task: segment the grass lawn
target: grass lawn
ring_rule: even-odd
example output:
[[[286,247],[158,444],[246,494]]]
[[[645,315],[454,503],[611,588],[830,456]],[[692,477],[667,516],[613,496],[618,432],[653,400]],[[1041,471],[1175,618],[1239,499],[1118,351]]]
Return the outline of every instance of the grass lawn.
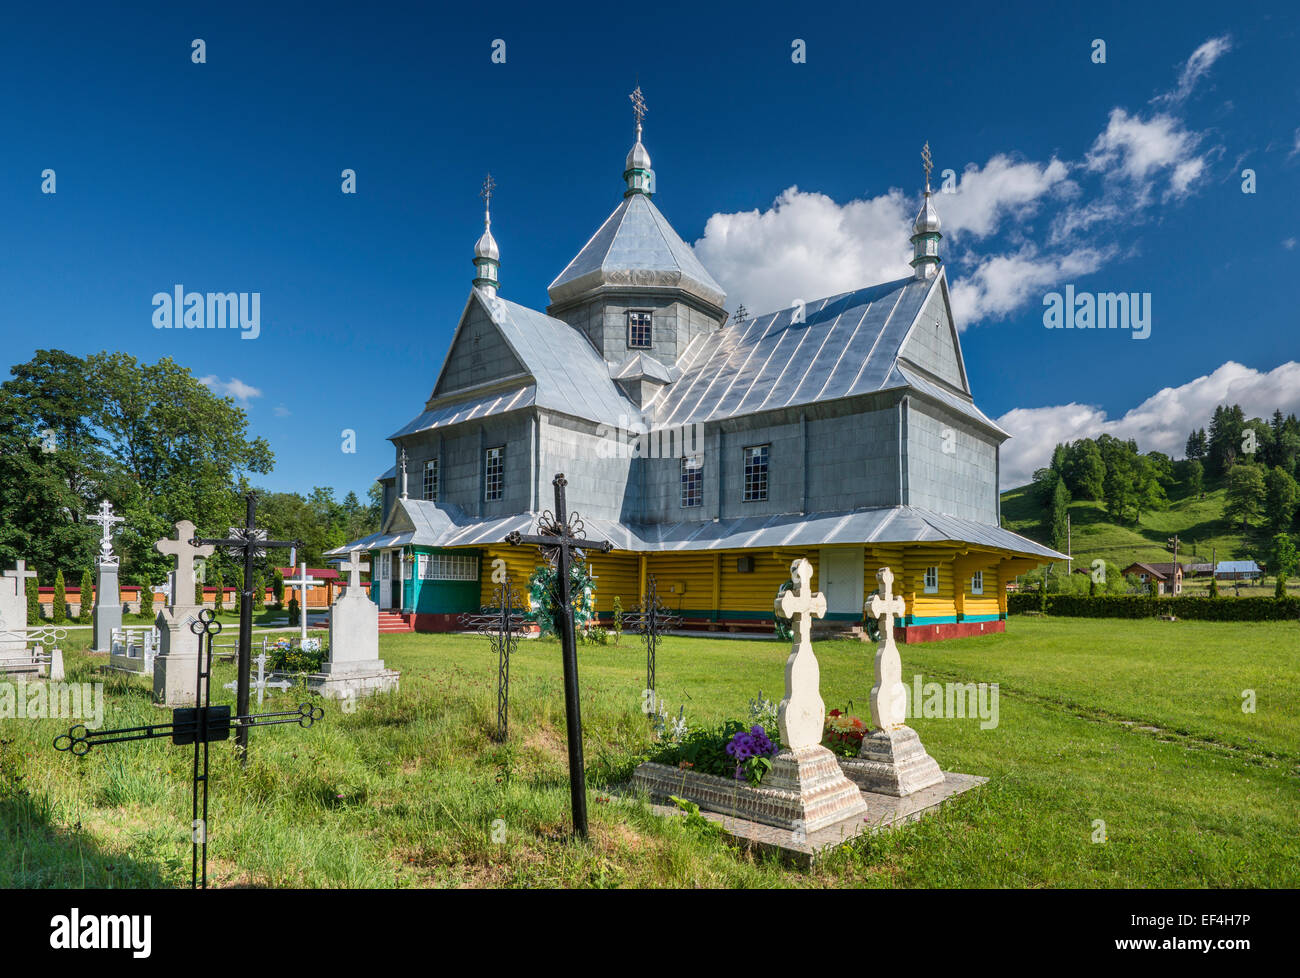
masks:
[[[494,745],[496,664],[485,640],[468,636],[384,635],[381,654],[403,673],[401,694],[365,701],[350,715],[328,706],[325,720],[310,730],[287,727],[253,731],[250,763],[241,773],[230,743],[214,747],[209,877],[215,885],[407,887],[442,886],[873,886],[1152,887],[1300,885],[1300,808],[1295,801],[1300,759],[1300,625],[1016,618],[1007,634],[901,648],[906,684],[917,671],[927,680],[999,683],[999,724],[982,730],[978,720],[917,719],[912,722],[943,768],[989,776],[990,783],[957,799],[937,816],[848,846],[806,873],[729,849],[679,820],[660,820],[639,802],[610,799],[600,789],[626,780],[651,743],[640,707],[645,665],[639,641],[579,649],[593,837],[584,845],[567,842],[568,797],[559,648],[553,641],[525,641],[512,664],[510,742]],[[187,886],[190,750],[159,742],[103,746],[81,759],[54,752],[49,743],[70,721],[1,721],[0,728],[0,886]],[[669,638],[660,651],[660,693],[694,725],[740,716],[757,691],[779,699],[787,649],[773,641]],[[817,644],[825,703],[867,713],[871,647],[837,640]],[[140,679],[111,678],[106,726],[136,725],[163,717]],[[69,681],[91,681],[99,660],[70,651]],[[1242,690],[1255,690],[1257,712],[1242,713]],[[292,692],[270,700],[267,710],[296,703]],[[492,823],[504,822],[506,843],[492,842]],[[220,665],[218,683],[233,678],[234,666]],[[1093,843],[1101,820],[1107,841]]]

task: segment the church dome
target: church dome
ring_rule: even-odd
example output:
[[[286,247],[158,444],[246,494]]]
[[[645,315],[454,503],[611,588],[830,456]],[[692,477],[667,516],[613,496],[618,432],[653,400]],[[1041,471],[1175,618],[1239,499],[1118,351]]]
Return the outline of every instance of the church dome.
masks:
[[[925,196],[923,206],[916,219],[913,228],[914,234],[936,233],[940,231],[941,223],[936,210],[932,202],[929,192]]]
[[[627,156],[625,166],[625,171],[630,171],[634,169],[640,169],[647,170],[651,168],[651,158],[639,137]]]
[[[476,258],[484,258],[499,261],[499,250],[494,238],[491,233],[490,229],[485,229],[474,249]]]
[[[673,290],[679,289],[713,305],[722,306],[727,295],[647,195],[638,193],[626,197],[579,253],[550,285],[548,291],[551,303],[563,303],[602,287],[610,286]]]

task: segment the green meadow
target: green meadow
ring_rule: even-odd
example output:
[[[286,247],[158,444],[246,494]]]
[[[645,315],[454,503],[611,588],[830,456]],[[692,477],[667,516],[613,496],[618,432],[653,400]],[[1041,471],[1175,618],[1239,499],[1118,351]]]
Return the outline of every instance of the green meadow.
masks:
[[[592,835],[585,843],[568,840],[568,791],[559,646],[551,640],[523,641],[512,663],[510,739],[494,743],[496,659],[477,636],[382,635],[380,654],[403,674],[400,694],[363,701],[351,714],[330,703],[316,727],[254,730],[248,767],[241,769],[230,742],[212,748],[210,885],[228,887],[1272,887],[1300,885],[1300,625],[1013,618],[1006,634],[903,647],[904,681],[998,683],[998,724],[985,730],[978,719],[917,718],[911,722],[942,767],[992,779],[922,821],[859,840],[804,871],[740,851],[682,818],[660,819],[642,801],[607,792],[627,779],[654,742],[641,708],[646,656],[636,636],[579,650]],[[181,887],[190,881],[190,749],[159,741],[101,746],[82,759],[53,751],[51,742],[71,721],[0,719],[0,887]],[[667,638],[657,659],[660,694],[692,727],[740,717],[758,691],[779,700],[787,648],[772,640]],[[868,714],[872,647],[847,640],[816,643],[826,705]],[[106,727],[132,726],[167,719],[142,680],[108,677]],[[101,660],[74,648],[67,655],[69,681],[99,681]],[[295,708],[292,691],[269,699],[265,710]],[[218,665],[218,684],[234,678],[234,666]]]

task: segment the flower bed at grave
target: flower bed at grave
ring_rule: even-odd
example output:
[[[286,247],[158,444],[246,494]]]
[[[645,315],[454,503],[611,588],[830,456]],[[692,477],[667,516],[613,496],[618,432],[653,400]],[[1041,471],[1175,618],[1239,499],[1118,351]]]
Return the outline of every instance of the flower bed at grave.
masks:
[[[864,736],[869,732],[869,724],[858,717],[849,715],[837,709],[833,709],[828,714],[825,721],[823,745],[839,756],[858,757]]]
[[[771,766],[771,759],[779,750],[779,733],[760,724],[748,725],[733,719],[715,727],[690,732],[678,741],[662,744],[648,758],[650,762],[684,770],[690,770],[758,785]]]
[[[268,647],[268,664],[270,669],[278,672],[301,673],[320,673],[326,655],[319,639],[308,639],[300,646],[295,646],[287,639],[281,639]]]

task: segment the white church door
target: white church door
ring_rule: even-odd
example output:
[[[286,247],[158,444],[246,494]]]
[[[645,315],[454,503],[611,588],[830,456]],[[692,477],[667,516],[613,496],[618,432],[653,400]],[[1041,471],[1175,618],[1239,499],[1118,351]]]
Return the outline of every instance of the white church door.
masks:
[[[379,606],[381,610],[392,609],[392,576],[393,570],[392,551],[386,550],[380,553],[378,582],[379,590]]]
[[[856,620],[862,616],[864,597],[864,547],[824,548],[820,551],[817,587],[826,597],[828,617],[834,615],[845,621],[846,614]]]

